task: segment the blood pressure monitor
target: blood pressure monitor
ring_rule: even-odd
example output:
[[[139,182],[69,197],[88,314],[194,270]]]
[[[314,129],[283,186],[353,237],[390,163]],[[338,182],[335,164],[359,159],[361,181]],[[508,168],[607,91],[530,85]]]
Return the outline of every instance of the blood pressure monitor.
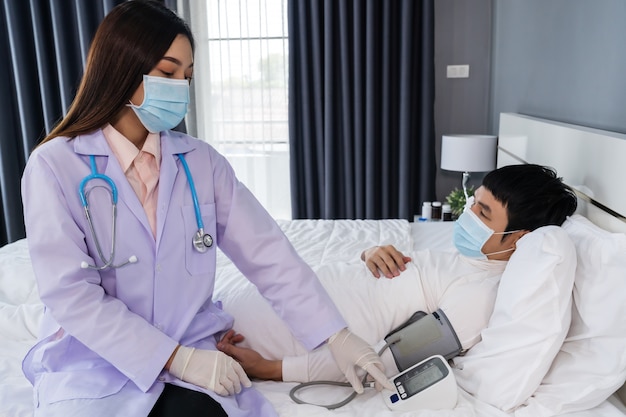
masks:
[[[458,394],[456,382],[454,375],[445,358],[439,355],[435,355],[428,358],[403,371],[389,380],[396,389],[391,391],[384,389],[381,393],[388,407],[393,410],[410,411],[418,409],[451,409],[456,406]]]
[[[385,337],[385,345],[378,354],[389,348],[400,373],[389,380],[394,387],[394,391],[384,390],[381,393],[388,407],[393,410],[409,411],[419,409],[451,409],[455,407],[458,395],[456,381],[447,361],[462,352],[462,346],[451,324],[443,311],[440,309],[430,314],[420,311],[414,314],[405,322]],[[299,389],[315,385],[338,385],[334,381],[311,381],[295,386],[290,392],[290,396],[296,403],[319,405],[301,400],[295,394]],[[334,404],[320,405],[329,409],[338,408],[348,403],[356,396],[355,392],[344,400]]]

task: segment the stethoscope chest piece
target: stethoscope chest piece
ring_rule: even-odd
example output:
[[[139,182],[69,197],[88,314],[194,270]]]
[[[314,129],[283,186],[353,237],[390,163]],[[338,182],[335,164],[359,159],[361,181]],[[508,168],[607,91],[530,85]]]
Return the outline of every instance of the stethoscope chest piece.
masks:
[[[196,218],[198,229],[193,238],[192,241],[194,248],[200,253],[205,253],[213,244],[213,238],[208,234],[204,234],[204,227],[200,210],[197,194],[192,176],[183,154],[178,154],[179,159],[183,167],[187,177],[195,210]]]
[[[205,234],[202,230],[198,230],[194,236],[193,241],[194,248],[199,252],[202,253],[206,252],[213,244],[213,238],[209,234]]]

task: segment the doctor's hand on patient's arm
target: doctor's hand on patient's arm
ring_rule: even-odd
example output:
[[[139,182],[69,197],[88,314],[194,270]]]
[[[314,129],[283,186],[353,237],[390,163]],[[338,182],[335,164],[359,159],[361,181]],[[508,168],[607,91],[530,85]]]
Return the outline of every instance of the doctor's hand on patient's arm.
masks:
[[[386,377],[384,371],[384,367],[378,355],[365,341],[351,332],[346,327],[328,339],[328,346],[337,364],[346,377],[349,382],[357,393],[362,393],[363,391],[361,380],[356,372],[356,367],[362,368],[375,380],[377,389],[383,387],[391,390],[395,390],[393,386]]]
[[[361,254],[361,258],[366,264],[368,268],[376,278],[380,278],[380,272],[389,279],[399,276],[406,268],[405,264],[411,261],[411,258],[404,255],[392,245],[388,245],[384,246],[376,246],[366,250]]]
[[[251,383],[248,377],[239,363],[222,352],[178,346],[173,355],[173,357],[166,367],[172,375],[182,380],[190,383],[213,391],[220,395],[232,395],[241,391],[241,386],[250,387]]]

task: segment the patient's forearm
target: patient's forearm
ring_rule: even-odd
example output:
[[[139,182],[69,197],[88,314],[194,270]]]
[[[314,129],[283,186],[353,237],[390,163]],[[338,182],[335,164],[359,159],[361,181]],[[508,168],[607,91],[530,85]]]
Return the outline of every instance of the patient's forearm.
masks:
[[[265,380],[282,381],[282,360],[270,360],[264,359],[255,364],[248,369],[244,368],[244,369],[249,376],[253,378]]]
[[[237,360],[250,378],[279,381],[294,382],[306,382],[320,380],[345,381],[345,376],[338,367],[327,345],[323,345],[311,352],[296,356],[286,356],[281,360],[273,360],[262,357],[257,351],[231,343],[233,334],[229,333],[217,345],[218,349]]]
[[[263,357],[257,352],[251,349],[238,346],[223,340],[216,346],[219,350],[234,358],[239,363],[250,378],[266,380],[282,381],[282,360],[270,360]]]

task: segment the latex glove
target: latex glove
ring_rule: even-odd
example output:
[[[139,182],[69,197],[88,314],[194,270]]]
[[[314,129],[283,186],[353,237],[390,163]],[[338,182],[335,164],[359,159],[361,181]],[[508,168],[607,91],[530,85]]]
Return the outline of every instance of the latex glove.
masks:
[[[169,372],[176,377],[182,380],[215,392],[220,395],[232,395],[241,391],[241,386],[250,387],[251,383],[241,365],[232,358],[219,351],[204,350],[180,346],[170,365]]]
[[[394,390],[393,385],[389,382],[384,373],[384,366],[376,353],[364,340],[350,332],[346,327],[328,339],[329,348],[338,366],[354,389],[359,394],[363,392],[363,386],[356,372],[357,366],[365,370],[376,382],[378,387],[382,386],[390,390]]]

